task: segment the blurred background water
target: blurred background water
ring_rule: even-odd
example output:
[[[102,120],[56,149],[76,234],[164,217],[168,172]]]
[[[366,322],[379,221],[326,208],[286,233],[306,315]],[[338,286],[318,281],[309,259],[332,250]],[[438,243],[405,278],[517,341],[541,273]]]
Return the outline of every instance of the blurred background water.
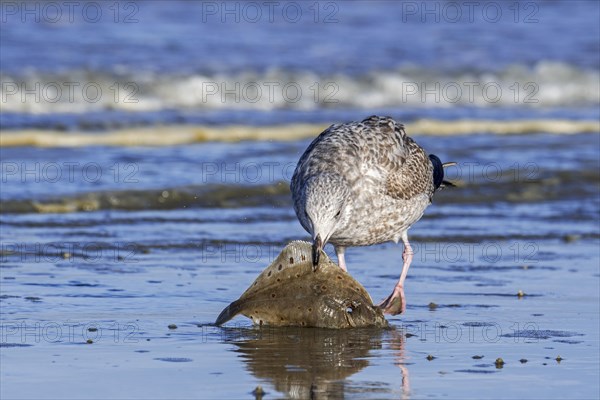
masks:
[[[451,2],[445,1],[219,2],[206,1],[28,2],[1,1],[0,30],[1,284],[0,393],[3,398],[251,398],[258,384],[272,397],[317,398],[598,398],[600,286],[600,5],[596,1]],[[427,151],[459,164],[446,172],[460,187],[439,193],[421,221],[410,230],[416,256],[407,281],[408,313],[390,319],[393,331],[259,330],[241,318],[225,329],[209,326],[221,309],[238,297],[289,240],[307,238],[292,210],[288,185],[295,163],[312,138],[330,124],[361,119],[374,113],[395,116]],[[349,269],[377,301],[386,296],[400,273],[402,247],[387,244],[348,250]]]
[[[82,3],[71,8],[40,2],[3,4],[2,47],[3,112],[1,122],[5,130],[35,127],[66,129],[96,129],[143,124],[171,123],[270,124],[347,119],[357,114],[388,112],[406,118],[440,117],[446,119],[484,117],[504,119],[545,117],[596,118],[600,93],[598,88],[599,50],[598,3],[593,1],[512,2],[485,2],[477,4],[446,2],[410,2],[400,5],[390,2],[295,2],[275,4],[188,1],[152,2]]]

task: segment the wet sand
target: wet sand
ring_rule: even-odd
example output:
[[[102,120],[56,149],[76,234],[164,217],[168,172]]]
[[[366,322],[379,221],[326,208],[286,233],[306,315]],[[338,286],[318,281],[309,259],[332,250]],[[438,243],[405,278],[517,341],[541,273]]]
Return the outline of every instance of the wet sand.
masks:
[[[84,398],[113,397],[142,398],[251,398],[250,391],[260,385],[270,396],[307,397],[311,390],[320,398],[356,397],[361,398],[511,398],[537,395],[533,398],[593,398],[597,390],[598,314],[597,303],[598,273],[583,267],[581,251],[595,252],[594,243],[567,245],[563,256],[556,254],[551,245],[539,248],[550,257],[580,259],[577,268],[552,259],[534,267],[509,266],[471,271],[463,268],[415,267],[407,292],[409,304],[406,316],[389,318],[394,330],[363,330],[339,331],[322,329],[253,327],[243,318],[221,329],[207,324],[236,290],[226,288],[226,283],[251,277],[253,271],[241,271],[233,266],[221,266],[214,276],[200,275],[193,269],[163,267],[157,264],[144,270],[105,273],[59,265],[23,274],[3,270],[3,287],[12,297],[2,298],[4,313],[2,345],[3,398]],[[395,270],[384,268],[370,278],[357,271],[375,296],[384,296]],[[373,250],[382,261],[396,253],[391,246]],[[517,295],[518,287],[527,293],[523,298]],[[505,361],[501,367],[494,362],[500,357]]]
[[[63,149],[28,152],[21,148],[2,149],[6,161],[85,160],[92,151],[102,167],[133,160],[139,163],[138,183],[123,183],[108,179],[79,185],[27,184],[11,181],[3,185],[1,290],[1,398],[257,398],[252,392],[260,385],[267,398],[293,397],[338,398],[496,398],[590,399],[598,397],[600,251],[597,134],[570,135],[472,136],[467,142],[450,137],[421,137],[418,142],[447,159],[463,162],[460,188],[441,192],[422,220],[412,228],[410,237],[416,253],[406,284],[407,314],[389,318],[392,330],[334,330],[255,327],[242,316],[220,328],[210,325],[222,309],[242,292],[290,240],[307,238],[293,215],[286,190],[263,190],[258,187],[279,187],[279,179],[257,182],[213,182],[219,190],[200,192],[199,177],[178,173],[192,170],[196,154],[211,148],[216,165],[232,157],[252,164],[274,159],[282,164],[291,163],[307,142],[212,144],[150,149],[87,149],[79,154]],[[386,244],[348,250],[348,270],[366,287],[375,302],[386,296],[400,274],[401,246]],[[86,213],[76,208],[54,213],[22,206],[34,202],[70,202],[86,196],[108,199]],[[168,170],[152,163],[169,158],[174,168]],[[490,164],[504,172],[501,178],[492,178]],[[466,162],[479,163],[468,178]],[[138,199],[122,206],[134,191]],[[178,187],[190,197],[174,196]]]

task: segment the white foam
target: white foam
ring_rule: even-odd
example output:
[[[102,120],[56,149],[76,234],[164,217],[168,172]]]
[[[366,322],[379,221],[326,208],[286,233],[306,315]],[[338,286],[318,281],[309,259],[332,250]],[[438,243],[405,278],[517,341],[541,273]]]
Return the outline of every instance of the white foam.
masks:
[[[2,75],[1,94],[3,111],[30,114],[61,113],[82,113],[110,110],[119,110],[131,112],[155,111],[169,109],[240,109],[265,111],[279,109],[310,110],[325,108],[347,108],[370,109],[392,107],[437,107],[446,108],[459,106],[480,107],[529,107],[533,108],[591,106],[600,104],[600,73],[556,62],[541,62],[533,68],[515,65],[496,73],[463,72],[452,74],[413,68],[374,72],[364,76],[332,75],[320,75],[310,72],[294,72],[279,70],[271,70],[264,73],[245,72],[235,75],[158,75],[148,74],[115,76],[77,71],[62,75],[37,75],[31,72],[23,77]],[[102,94],[96,95],[99,87]]]

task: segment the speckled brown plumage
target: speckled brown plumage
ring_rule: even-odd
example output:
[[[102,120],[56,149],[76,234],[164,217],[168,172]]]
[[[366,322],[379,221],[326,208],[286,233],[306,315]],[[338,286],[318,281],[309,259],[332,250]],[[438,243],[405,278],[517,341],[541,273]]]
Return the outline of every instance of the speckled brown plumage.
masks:
[[[332,125],[318,136],[309,146],[300,159],[291,181],[291,188],[295,212],[302,226],[312,235],[315,250],[329,242],[335,246],[340,266],[345,269],[344,254],[345,248],[351,246],[365,246],[390,241],[402,240],[405,246],[403,272],[394,293],[383,304],[385,311],[395,314],[404,311],[403,291],[402,285],[413,254],[407,236],[407,230],[421,218],[435,191],[443,182],[443,167],[438,158],[425,152],[404,130],[404,126],[389,117],[372,116],[360,122]]]
[[[433,167],[424,150],[406,134],[403,125],[388,117],[372,116],[360,122],[333,125],[318,136],[309,146],[299,161],[291,182],[295,210],[302,225],[312,234],[311,224],[306,217],[306,201],[320,203],[317,207],[326,208],[336,195],[342,193],[350,197],[346,204],[352,211],[348,218],[341,223],[329,239],[334,245],[353,246],[369,245],[391,240],[398,241],[402,233],[421,217],[434,191]],[[346,190],[318,186],[322,190],[318,198],[307,199],[312,192],[306,184],[319,175],[342,177],[335,180],[347,186]]]

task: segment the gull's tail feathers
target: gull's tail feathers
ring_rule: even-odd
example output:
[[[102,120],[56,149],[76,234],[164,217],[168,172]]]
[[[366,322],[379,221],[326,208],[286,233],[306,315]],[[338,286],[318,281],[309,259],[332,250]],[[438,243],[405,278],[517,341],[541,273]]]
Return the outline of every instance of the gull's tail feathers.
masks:
[[[456,184],[453,183],[444,179],[444,168],[456,165],[456,162],[450,162],[442,163],[440,159],[435,154],[430,154],[429,157],[434,169],[433,174],[434,181],[434,185],[436,190],[441,189],[448,187],[456,187]]]

